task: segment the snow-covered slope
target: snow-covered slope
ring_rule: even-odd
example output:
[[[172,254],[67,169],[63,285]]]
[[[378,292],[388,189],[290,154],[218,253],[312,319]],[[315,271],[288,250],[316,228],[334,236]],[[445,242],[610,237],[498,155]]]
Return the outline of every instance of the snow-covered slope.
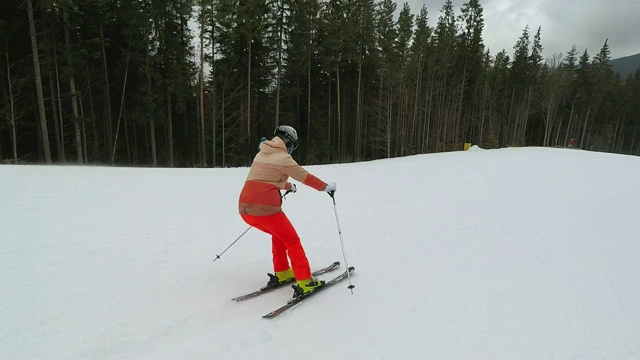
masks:
[[[640,158],[564,149],[526,148],[483,150],[424,155],[362,163],[307,167],[315,176],[338,183],[336,201],[348,262],[356,267],[353,295],[342,283],[272,321],[260,316],[284,303],[292,295],[289,287],[241,304],[229,300],[263,285],[270,270],[270,238],[253,228],[216,262],[211,261],[248,227],[237,214],[237,198],[248,169],[135,169],[92,167],[0,166],[0,359],[298,359],[302,358],[375,359],[437,358],[442,359],[640,359],[640,217]],[[299,184],[299,191],[286,197],[284,208],[300,235],[313,268],[343,259],[331,197]]]

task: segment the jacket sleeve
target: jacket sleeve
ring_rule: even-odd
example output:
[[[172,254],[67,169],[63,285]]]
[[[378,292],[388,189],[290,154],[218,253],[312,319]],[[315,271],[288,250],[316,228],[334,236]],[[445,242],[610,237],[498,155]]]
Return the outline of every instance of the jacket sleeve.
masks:
[[[326,187],[326,183],[307,171],[302,167],[287,153],[282,162],[282,169],[284,173],[296,180],[319,191],[323,191]]]

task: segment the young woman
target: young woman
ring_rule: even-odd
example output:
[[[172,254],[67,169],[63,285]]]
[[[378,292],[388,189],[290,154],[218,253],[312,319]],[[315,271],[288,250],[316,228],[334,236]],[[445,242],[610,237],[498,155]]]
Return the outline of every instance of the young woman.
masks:
[[[260,145],[260,150],[254,159],[239,198],[239,211],[241,216],[246,223],[272,236],[273,267],[275,274],[270,280],[270,284],[289,280],[295,278],[297,283],[294,287],[294,296],[299,296],[325,284],[323,282],[312,277],[309,263],[299,237],[286,215],[281,210],[282,201],[280,190],[296,191],[296,186],[287,181],[290,177],[317,190],[331,193],[336,191],[336,184],[324,182],[304,169],[293,159],[291,155],[298,145],[298,138],[296,130],[290,126],[283,125],[276,128],[273,139],[263,141]]]

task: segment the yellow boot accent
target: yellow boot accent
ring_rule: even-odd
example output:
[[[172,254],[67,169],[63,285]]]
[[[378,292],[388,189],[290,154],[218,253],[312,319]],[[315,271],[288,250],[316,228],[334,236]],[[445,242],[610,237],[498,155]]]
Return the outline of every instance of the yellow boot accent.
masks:
[[[293,279],[294,278],[294,274],[292,268],[290,268],[284,271],[276,272],[275,271],[275,275],[279,278],[277,279],[281,282]]]
[[[324,285],[326,281],[316,279],[312,277],[311,279],[301,280],[297,280],[297,284],[294,288],[294,297],[300,296],[316,289]]]

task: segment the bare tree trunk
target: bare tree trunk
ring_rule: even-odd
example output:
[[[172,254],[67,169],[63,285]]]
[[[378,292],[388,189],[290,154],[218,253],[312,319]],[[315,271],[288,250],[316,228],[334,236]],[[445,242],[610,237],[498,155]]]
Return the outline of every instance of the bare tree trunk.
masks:
[[[355,130],[356,134],[355,145],[355,159],[356,161],[360,160],[361,152],[361,141],[362,114],[362,76],[362,63],[363,59],[362,48],[361,46],[358,67],[358,80],[356,98],[356,126]]]
[[[396,141],[395,152],[396,156],[403,156],[404,144],[404,138],[403,134],[405,130],[404,107],[404,80],[402,67],[401,67],[397,89],[398,90],[397,99],[397,108],[396,121],[397,127],[395,135]]]
[[[32,0],[27,0],[30,33],[31,39],[31,45],[34,68],[34,73],[38,106],[40,121],[40,125],[43,149],[45,160],[47,164],[51,164],[52,162],[51,152],[46,117],[45,106],[42,86],[41,73],[38,49],[33,9]]]
[[[528,90],[527,101],[524,107],[523,115],[522,120],[522,125],[520,139],[521,145],[525,145],[525,139],[526,131],[528,124],[529,120],[529,116],[531,105],[532,100],[533,86],[531,85]]]
[[[381,134],[382,132],[382,126],[381,126],[384,121],[383,108],[383,82],[384,78],[383,74],[380,74],[378,93],[377,106],[376,114],[377,112],[376,127],[376,134]]]
[[[423,127],[423,132],[422,136],[423,142],[423,152],[425,153],[429,151],[429,141],[431,126],[431,122],[433,111],[434,74],[433,70],[430,70],[428,75],[427,82],[427,92],[424,97],[425,101],[424,120],[422,121],[426,122],[426,126]]]
[[[131,35],[130,33],[129,42],[129,48],[127,52],[124,78],[122,90],[121,101],[118,117],[115,136],[113,144],[113,149],[111,155],[111,160],[112,166],[115,162],[115,155],[117,147],[117,143],[118,139],[120,126],[123,115],[125,96],[126,92],[126,88],[128,77],[128,73],[130,60],[131,40]]]
[[[391,154],[392,131],[392,106],[393,90],[390,86],[390,93],[387,98],[386,119],[386,131],[387,137],[386,141],[387,145],[387,158],[391,158],[392,152]]]
[[[93,143],[94,159],[101,159],[100,149],[98,145],[98,134],[96,126],[96,121],[92,89],[91,77],[90,72],[87,65],[87,73],[88,91],[90,104],[90,112],[92,125],[93,137],[94,145]]]
[[[410,93],[408,89],[408,82],[403,86],[402,93],[404,100],[402,123],[403,123],[402,131],[401,135],[402,139],[402,146],[401,150],[402,157],[406,154],[413,142],[412,140],[414,135],[410,122]]]
[[[76,89],[74,76],[72,74],[70,77],[70,88],[72,99],[72,107],[74,115],[73,123],[74,129],[75,138],[76,152],[77,162],[82,165],[83,161],[83,147],[81,134],[80,123],[80,118],[78,108],[77,94]]]
[[[335,150],[330,147],[332,146],[331,127],[332,102],[332,98],[333,94],[332,92],[333,88],[331,84],[331,72],[329,72],[328,98],[328,102],[327,115],[328,116],[327,123],[327,143],[330,149]],[[330,154],[336,153],[333,151],[329,154],[328,155],[327,162],[330,161],[329,158]]]
[[[83,153],[83,161],[85,164],[88,163],[88,151],[86,131],[85,120],[84,122],[83,120],[81,129],[82,133]],[[82,97],[78,97],[78,101],[80,109],[80,115],[82,119],[85,119],[84,107],[83,104]]]
[[[58,114],[58,106],[57,104],[58,98],[56,94],[56,89],[53,77],[54,71],[49,70],[49,81],[50,95],[52,107],[52,114],[54,129],[55,148],[57,152],[58,159],[60,162],[64,162],[64,153],[62,145],[62,140],[60,137],[61,131],[60,129],[61,125],[59,121]]]
[[[485,122],[488,104],[487,103],[489,88],[489,82],[490,81],[486,80],[483,93],[482,103],[481,101],[482,113],[481,118],[480,133],[477,139],[477,143],[481,146],[483,146],[484,142],[484,136]]]
[[[414,138],[416,151],[420,153],[422,145],[421,140],[421,128],[419,120],[420,104],[420,99],[421,95],[420,86],[422,83],[422,70],[423,64],[422,55],[420,55],[418,63],[418,68],[416,76],[416,84],[415,84],[413,101],[414,101],[413,107],[412,126],[412,133],[414,134]]]
[[[105,126],[106,138],[105,140],[107,148],[106,150],[106,154],[109,154],[113,152],[113,145],[112,122],[112,118],[110,96],[108,68],[106,57],[105,43],[102,24],[99,26],[100,32],[100,36],[102,51],[102,57],[104,69],[105,84],[105,88],[106,110],[107,111],[106,118]]]
[[[616,140],[619,128],[620,128],[620,117],[618,117],[615,128],[611,146],[610,150],[611,152],[615,152],[616,142]]]
[[[217,94],[216,87],[214,84],[213,88],[212,97],[213,104],[212,109],[212,120],[211,118],[212,126],[212,166],[217,166],[217,159],[216,155],[217,151],[217,110]],[[213,69],[214,77],[215,79],[215,66]]]
[[[65,139],[64,118],[62,110],[63,109],[62,102],[62,94],[60,82],[58,59],[56,48],[55,38],[54,36],[53,43],[53,57],[55,80],[55,87],[57,95],[55,100],[52,99],[52,101],[57,101],[57,104],[53,107],[58,109],[57,116],[58,121],[59,119],[59,124],[57,128],[59,131],[60,145],[61,152],[59,158],[62,163],[66,161]]]
[[[76,88],[76,80],[72,74],[69,78],[69,88],[71,91],[71,105],[73,109],[73,128],[75,136],[76,144],[76,157],[78,164],[82,164],[83,157],[82,152],[82,133],[80,129],[80,114],[78,111],[78,102]]]
[[[548,146],[550,141],[552,126],[551,128],[552,118],[552,110],[554,106],[554,95],[556,94],[551,94],[551,96],[548,102],[547,107],[547,115],[545,119],[545,130],[543,142],[543,146]]]
[[[225,167],[226,165],[226,146],[225,127],[225,121],[226,123],[225,114],[225,108],[226,110],[225,101],[225,96],[226,88],[223,88],[222,97],[221,109],[222,115],[221,113],[222,127],[222,166]]]
[[[123,115],[124,131],[126,148],[127,160],[127,164],[131,164],[132,163],[131,144],[130,146],[131,141],[129,135],[129,127],[127,123],[127,117],[126,110],[123,110]]]
[[[442,142],[440,151],[446,151],[447,136],[449,123],[450,110],[449,106],[450,102],[449,98],[446,95],[446,85],[443,85],[442,92],[442,106],[441,110],[442,114],[441,119],[443,124],[442,133]]]
[[[167,122],[169,153],[168,157],[169,159],[169,166],[174,168],[174,156],[173,135],[172,112],[172,100],[171,91],[167,88],[166,100],[167,104]]]
[[[215,84],[216,76],[216,70],[215,61],[212,61],[212,75],[214,82],[212,88],[212,120],[212,166],[216,167],[217,163],[217,159],[216,155],[217,151],[216,143],[217,139],[217,100],[217,88]],[[215,29],[212,23],[211,32],[211,48],[215,50]],[[212,6],[212,12],[214,11]],[[214,50],[211,51],[215,52]]]
[[[199,89],[199,106],[200,128],[200,143],[201,165],[202,167],[206,167],[207,163],[206,146],[204,107],[204,9],[204,1],[201,1],[201,9],[200,32],[200,59],[199,80],[200,84]]]
[[[616,152],[619,153],[623,153],[622,150],[624,143],[624,137],[621,137],[619,143],[618,148]]]
[[[133,148],[133,163],[134,165],[138,165],[139,157],[139,152],[138,147],[139,147],[138,143],[137,130],[136,121],[133,121],[132,125],[133,127],[133,143],[134,141]]]
[[[152,164],[153,168],[158,166],[157,157],[157,147],[156,143],[155,126],[155,121],[152,116],[151,118],[150,125],[151,149],[152,153]]]
[[[442,124],[442,128],[441,133],[442,136],[441,141],[440,151],[446,151],[447,138],[449,131],[449,124],[451,113],[450,105],[451,103],[451,96],[453,96],[451,89],[448,85],[448,75],[446,75],[441,90],[441,105],[439,110],[440,112],[440,120]]]
[[[573,117],[574,110],[575,106],[575,99],[574,99],[571,107],[570,114],[565,135],[563,146],[566,146],[567,142],[568,142],[571,124]]]
[[[558,129],[556,133],[555,144],[557,146],[559,142],[559,139],[562,127],[562,120],[561,120],[558,125]]]
[[[149,127],[151,148],[152,166],[156,167],[158,166],[157,157],[156,130],[155,132],[155,118],[153,115],[149,117]],[[151,68],[150,67],[150,47],[149,40],[150,34],[147,34],[147,49],[145,59],[147,69]],[[148,69],[146,75],[147,87],[150,92],[152,88],[151,75]]]
[[[278,1],[278,5],[280,6],[280,12],[278,20],[279,33],[278,44],[278,50],[277,71],[275,105],[275,124],[274,128],[279,125],[280,98],[281,82],[282,63],[283,37],[283,32],[284,10],[284,6],[283,1]]]
[[[337,109],[336,113],[337,119],[337,141],[338,153],[341,161],[344,157],[344,148],[342,140],[343,136],[342,132],[341,111],[341,100],[340,95],[341,97],[340,86],[340,70],[339,63],[336,67],[336,101]]]
[[[512,92],[510,104],[509,108],[509,112],[506,119],[505,120],[506,122],[504,128],[504,141],[508,144],[512,143],[514,139],[509,139],[510,126],[513,125],[515,128],[516,124],[515,123],[517,119],[514,119],[513,108],[514,110],[515,104],[514,106],[515,98],[515,89],[513,89]]]
[[[434,93],[435,103],[433,111],[434,111],[434,121],[435,137],[434,152],[438,152],[441,151],[442,143],[442,135],[444,131],[444,125],[443,127],[444,119],[444,101],[443,97],[444,91],[444,83],[439,81],[436,85],[438,89],[434,89]]]
[[[626,125],[626,116],[622,116],[621,122],[617,143],[617,148],[616,152],[621,154],[624,153],[623,146],[625,142],[624,130],[628,128]]]
[[[17,139],[16,124],[15,105],[15,101],[13,91],[12,81],[11,74],[11,68],[9,56],[8,40],[5,38],[6,57],[7,69],[7,78],[9,94],[10,115],[10,122],[12,138],[12,149],[14,164],[18,164],[17,147]]]
[[[428,88],[428,92],[425,96],[425,102],[424,121],[426,122],[426,126],[424,126],[423,135],[422,134],[423,142],[423,153],[427,153],[429,148],[429,137],[431,128],[432,108],[431,96],[432,92],[431,82]]]
[[[307,61],[307,142],[311,137],[311,82],[311,51],[309,51]]]
[[[252,35],[249,36],[248,57],[249,57],[248,62],[248,68],[247,91],[247,140],[249,144],[251,141],[250,135],[251,133],[251,78],[252,56]]]
[[[76,155],[76,161],[81,165],[83,161],[83,151],[81,133],[79,121],[79,115],[76,86],[74,74],[74,69],[71,58],[71,49],[68,25],[68,18],[66,10],[63,9],[63,23],[65,42],[67,53],[67,58],[69,69],[69,79],[73,116],[74,116],[73,123],[75,139]]]
[[[583,149],[585,148],[584,139],[586,135],[587,124],[588,124],[591,107],[591,104],[588,108],[584,123],[581,141],[580,144],[580,148]]]
[[[462,120],[462,113],[464,98],[464,92],[466,84],[466,60],[464,65],[460,90],[460,95],[458,101],[456,121],[457,125],[455,130],[454,143],[454,149],[459,146],[460,137],[458,132],[459,130],[460,124]],[[464,139],[462,139],[463,143],[468,141],[467,137],[466,132],[463,132]]]

